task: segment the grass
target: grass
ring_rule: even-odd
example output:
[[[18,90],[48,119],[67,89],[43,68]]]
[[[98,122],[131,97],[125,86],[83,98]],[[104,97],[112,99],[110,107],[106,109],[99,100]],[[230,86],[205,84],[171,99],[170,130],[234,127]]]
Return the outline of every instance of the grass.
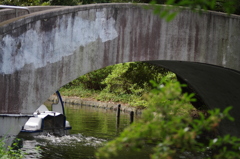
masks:
[[[78,86],[77,86],[66,88],[62,87],[60,90],[61,94],[64,96],[74,96],[82,98],[96,98],[100,92],[100,91],[91,90],[87,89],[85,89],[80,85]]]
[[[69,87],[62,87],[60,90],[61,94],[64,96],[74,97],[78,97],[83,99],[94,100],[105,102],[117,102],[121,104],[127,104],[130,106],[139,108],[143,109],[148,107],[148,105],[147,101],[145,97],[148,96],[146,91],[145,95],[141,96],[134,94],[117,94],[104,91],[99,91],[87,89],[83,88],[80,84],[79,86]],[[186,110],[187,109],[179,109],[179,114],[180,112],[184,114],[190,112],[190,110],[195,110],[195,108],[193,107],[191,107]]]
[[[77,97],[85,99],[84,98],[90,99],[88,98],[90,98],[94,100],[105,102],[117,102],[125,104],[127,104],[130,106],[136,107],[140,107],[142,108],[147,107],[147,104],[143,97],[137,95],[131,94],[119,94],[111,93],[103,91],[98,91],[94,90],[84,89],[80,84],[79,86],[69,87],[68,88],[62,87],[60,90],[61,94],[64,96]]]

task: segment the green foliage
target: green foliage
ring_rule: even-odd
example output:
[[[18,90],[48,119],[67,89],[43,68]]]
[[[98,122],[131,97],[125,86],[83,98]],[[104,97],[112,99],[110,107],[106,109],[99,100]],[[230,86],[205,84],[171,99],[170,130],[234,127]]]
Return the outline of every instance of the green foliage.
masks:
[[[94,71],[79,77],[79,78],[76,79],[64,86],[63,88],[68,89],[75,88],[81,85],[81,88],[86,89],[97,90],[101,90],[107,86],[101,82],[111,73],[113,66],[109,66],[95,71]]]
[[[216,4],[214,10],[220,11],[228,13],[240,14],[240,4],[239,0],[216,0]]]
[[[64,96],[74,96],[82,98],[97,98],[97,96],[99,93],[99,91],[89,89],[85,89],[81,84],[77,86],[67,87],[62,87],[60,90],[61,94]]]
[[[49,1],[51,5],[62,5],[71,6],[79,4],[79,0],[51,0]]]
[[[147,107],[147,104],[145,100],[140,96],[138,96],[134,94],[124,94],[116,95],[112,93],[105,92],[101,92],[100,94],[96,96],[96,99],[100,101],[109,101],[121,103],[125,103],[130,105],[131,106],[138,107],[140,108]]]
[[[113,1],[110,0],[82,0],[82,4],[86,4],[99,3],[109,3]]]
[[[147,106],[146,102],[143,98],[142,95],[144,94],[152,88],[151,84],[148,82],[152,79],[158,81],[169,72],[164,69],[147,63],[139,62],[128,62],[130,63],[125,63],[114,65],[114,66],[111,73],[102,81],[102,84],[106,85],[106,86],[101,92],[97,98],[99,100],[103,101],[107,101],[122,102],[130,104],[132,106],[136,106],[145,107]]]
[[[100,90],[105,89],[106,92],[113,92],[117,94],[129,94],[135,92],[138,94],[142,92],[142,88],[152,87],[151,86],[148,82],[152,79],[156,81],[159,81],[162,76],[167,74],[168,71],[160,67],[141,62],[132,62],[128,63],[124,63],[106,67],[102,69],[97,70],[84,75],[64,86],[64,88],[68,88],[77,86],[81,85],[85,88],[87,89]]]
[[[4,142],[5,138],[1,138],[0,141],[0,158],[3,159],[18,159],[23,158],[25,154],[19,149],[17,149],[13,148],[19,146],[17,145],[18,143],[16,142],[15,141],[11,147],[8,147],[8,149],[6,149],[5,144]]]
[[[130,62],[128,63],[124,63],[115,65],[113,70],[112,71],[102,83],[107,85],[106,86],[105,91],[117,94],[135,94],[142,95],[144,92],[144,90],[151,88],[151,84],[148,82],[151,80],[159,81],[163,75],[167,74],[168,71],[167,71],[163,68],[146,63],[140,62]]]
[[[133,106],[140,106],[147,107],[146,101],[143,99],[142,95],[152,88],[152,85],[148,82],[152,79],[159,81],[163,76],[167,76],[169,80],[173,80],[177,78],[175,78],[175,74],[171,73],[160,67],[155,66],[147,63],[137,62],[130,62],[132,63],[116,64],[118,65],[109,66],[105,68],[91,72],[82,76],[71,82],[62,88],[61,91],[63,95],[83,97],[83,98],[92,96],[94,98],[101,101],[111,101],[116,102],[127,103]]]
[[[68,6],[72,5],[76,5],[80,3],[80,1],[78,0],[0,0],[0,4],[2,5],[6,5],[23,6],[29,6],[46,5],[70,5]]]
[[[39,5],[41,4],[41,0],[0,0],[0,4],[3,5],[7,5],[22,6],[34,6]]]
[[[240,14],[240,4],[239,0],[167,0],[164,2],[165,6],[159,5],[156,4],[162,4],[162,2],[158,3],[160,2],[156,0],[153,0],[149,3],[152,5],[144,7],[147,9],[153,9],[153,12],[163,18],[167,21],[169,21],[173,20],[180,11],[184,9],[183,7],[187,7],[194,11],[200,12],[208,10],[212,10],[225,12],[229,14],[231,14],[235,13],[236,14]]]
[[[70,83],[68,84],[71,86],[76,86],[82,84],[84,88],[89,89],[97,90],[101,90],[107,86],[101,82],[112,72],[113,66],[109,66],[92,72],[91,72],[83,76],[82,76]]]
[[[206,158],[230,158],[232,159],[240,157],[239,151],[240,139],[229,135],[223,137],[217,136],[217,127],[220,121],[225,118],[233,120],[228,113],[232,107],[227,108],[221,113],[219,109],[208,111],[208,116],[201,113],[197,119],[190,117],[187,112],[192,108],[190,102],[196,100],[193,98],[194,94],[182,94],[181,89],[182,85],[178,82],[167,82],[163,80],[161,84],[154,83],[157,89],[153,89],[148,97],[148,101],[149,107],[144,112],[142,120],[136,123],[134,123],[124,130],[118,138],[107,143],[104,147],[100,148],[96,154],[98,158],[111,158],[123,150],[133,151],[140,151],[147,144],[154,145],[153,152],[151,156],[152,159],[174,158],[184,154],[184,152],[190,152],[191,156],[185,156],[188,158],[193,158],[204,152]]]

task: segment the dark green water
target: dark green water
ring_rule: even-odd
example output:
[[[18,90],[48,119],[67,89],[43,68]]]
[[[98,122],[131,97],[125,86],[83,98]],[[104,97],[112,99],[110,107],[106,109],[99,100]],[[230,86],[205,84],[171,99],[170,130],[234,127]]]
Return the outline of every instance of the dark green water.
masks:
[[[91,107],[87,106],[71,105],[66,105],[65,108],[67,119],[72,127],[70,134],[62,137],[57,137],[49,135],[47,136],[38,136],[30,138],[23,138],[23,147],[22,149],[31,154],[26,156],[26,158],[58,159],[93,159],[95,158],[94,154],[98,148],[102,146],[106,142],[113,139],[118,136],[121,131],[130,124],[130,118],[128,113],[121,113],[119,125],[117,124],[116,115],[115,111],[98,108]],[[125,149],[121,154],[121,155],[116,157],[116,159],[145,159],[149,158],[150,147],[146,146],[145,149],[138,153],[132,153]],[[34,146],[40,146],[38,151],[35,150]],[[134,121],[137,122],[138,118],[136,115]]]

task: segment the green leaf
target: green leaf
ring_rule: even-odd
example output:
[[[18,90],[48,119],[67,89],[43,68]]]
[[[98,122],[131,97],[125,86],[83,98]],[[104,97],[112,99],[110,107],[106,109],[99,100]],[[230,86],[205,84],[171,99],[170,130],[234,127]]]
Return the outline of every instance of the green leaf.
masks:
[[[166,3],[167,5],[171,5],[175,4],[175,0],[168,0]]]
[[[171,13],[167,16],[166,21],[169,22],[175,18],[178,13],[179,12],[173,12],[175,13]]]

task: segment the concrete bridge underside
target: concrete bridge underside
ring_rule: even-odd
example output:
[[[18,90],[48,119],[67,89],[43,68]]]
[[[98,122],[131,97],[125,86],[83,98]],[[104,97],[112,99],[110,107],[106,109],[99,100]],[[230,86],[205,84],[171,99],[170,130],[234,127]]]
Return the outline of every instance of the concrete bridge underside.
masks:
[[[28,115],[37,109],[39,105],[45,101],[49,96],[62,86],[82,75],[97,69],[118,63],[136,61],[146,61],[169,69],[174,72],[184,80],[197,92],[204,102],[210,109],[217,108],[223,109],[231,104],[234,108],[231,114],[236,120],[233,122],[223,121],[220,128],[220,134],[230,134],[240,136],[240,118],[237,113],[240,113],[240,71],[240,47],[239,43],[240,39],[240,18],[234,15],[230,17],[224,14],[213,12],[207,12],[200,15],[184,9],[174,20],[168,23],[153,14],[151,10],[144,10],[142,6],[129,4],[103,4],[101,5],[91,5],[59,8],[38,12],[8,20],[0,23],[0,103],[0,113],[5,115],[0,119],[0,125],[3,125],[4,129],[0,131],[0,135],[5,133],[16,134],[24,123],[24,119],[14,128],[5,120],[6,116],[11,116],[19,114]]]

